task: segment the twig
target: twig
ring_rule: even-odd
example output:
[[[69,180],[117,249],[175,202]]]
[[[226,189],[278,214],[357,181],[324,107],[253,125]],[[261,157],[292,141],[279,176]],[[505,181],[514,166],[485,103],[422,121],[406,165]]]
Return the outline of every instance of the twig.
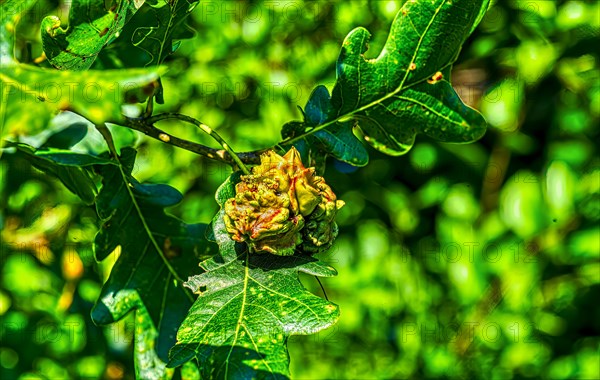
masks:
[[[231,165],[237,162],[235,158],[228,152],[222,149],[215,149],[174,136],[154,126],[150,119],[142,118],[125,118],[125,127],[138,131],[148,136],[166,143],[218,161]],[[260,164],[260,155],[268,149],[263,149],[249,152],[239,152],[235,154],[239,160],[245,164]],[[160,120],[168,118],[163,116]],[[162,114],[165,115],[175,115],[173,114]],[[118,125],[121,123],[114,123]]]
[[[148,118],[146,123],[153,124],[159,120],[173,119],[177,119],[194,125],[210,136],[220,144],[225,152],[221,152],[220,155],[224,155],[226,151],[239,168],[246,174],[250,174],[250,172],[239,157],[222,137],[218,133],[202,122],[192,117],[177,113],[164,113]]]

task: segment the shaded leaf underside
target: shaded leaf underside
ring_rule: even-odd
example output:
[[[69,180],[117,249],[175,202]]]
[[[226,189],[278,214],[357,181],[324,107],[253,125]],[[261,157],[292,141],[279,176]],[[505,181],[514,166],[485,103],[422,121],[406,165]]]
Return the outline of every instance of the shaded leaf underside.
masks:
[[[91,166],[96,165],[111,165],[115,162],[104,158],[83,154],[75,153],[68,150],[56,149],[41,149],[37,150],[29,145],[7,142],[6,147],[15,147],[19,153],[26,156],[29,161],[39,169],[59,179],[70,191],[79,196],[81,200],[87,204],[93,204],[96,194],[96,187],[90,172]]]

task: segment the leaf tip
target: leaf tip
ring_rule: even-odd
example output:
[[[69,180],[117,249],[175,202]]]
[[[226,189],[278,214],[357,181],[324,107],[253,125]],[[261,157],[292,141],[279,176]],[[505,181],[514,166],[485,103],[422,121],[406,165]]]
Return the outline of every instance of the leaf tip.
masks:
[[[176,344],[169,352],[169,360],[165,367],[170,368],[174,368],[180,366],[184,364],[190,360],[196,355],[195,350],[189,347],[191,345],[181,344]]]
[[[91,318],[94,324],[99,325],[106,325],[115,322],[115,319],[110,311],[106,305],[102,302],[98,302],[93,308],[91,312]]]

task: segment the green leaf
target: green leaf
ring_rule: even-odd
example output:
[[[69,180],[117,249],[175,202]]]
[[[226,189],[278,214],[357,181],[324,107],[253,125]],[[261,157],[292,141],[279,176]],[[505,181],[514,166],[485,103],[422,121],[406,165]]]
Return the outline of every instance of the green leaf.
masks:
[[[14,62],[14,49],[15,37],[14,39],[16,25],[21,16],[27,12],[36,2],[36,0],[4,0],[0,5],[0,67],[8,64]],[[4,98],[2,98],[2,102],[4,102]]]
[[[0,137],[34,134],[46,127],[53,114],[59,110],[71,110],[85,117],[96,124],[108,121],[118,121],[122,119],[121,106],[125,101],[128,90],[142,87],[157,80],[163,69],[136,69],[105,71],[64,72],[27,65],[14,63],[2,64],[0,78],[3,99],[0,117]]]
[[[330,96],[329,92],[325,86],[319,84],[313,91],[310,96],[304,111],[306,122],[313,126],[319,125],[323,123],[327,120],[328,115],[331,111]]]
[[[59,70],[86,70],[90,68],[101,50],[108,44],[119,36],[124,26],[142,5],[145,0],[118,0],[110,9],[106,9],[106,2],[97,0],[79,0],[71,3],[69,18],[69,25],[67,29],[61,28],[61,20],[55,16],[48,16],[43,19],[41,25],[41,34],[43,49],[50,63]]]
[[[43,147],[49,147],[61,149],[70,149],[77,144],[87,135],[88,131],[88,125],[83,122],[76,122],[69,125],[55,133],[49,136],[48,138],[42,146]]]
[[[486,122],[480,114],[463,103],[450,84],[450,70],[465,40],[482,17],[489,4],[487,0],[435,0],[431,1],[407,1],[397,15],[384,47],[377,59],[368,59],[364,57],[371,34],[364,28],[356,28],[345,38],[337,63],[337,79],[329,105],[322,97],[315,103],[321,114],[314,110],[307,111],[303,126],[306,130],[302,133],[287,139],[283,144],[291,144],[309,135],[329,130],[339,141],[329,137],[320,139],[333,141],[326,148],[332,155],[339,156],[343,146],[357,147],[352,130],[354,126],[359,127],[366,141],[376,149],[389,155],[402,155],[412,147],[417,133],[423,133],[440,141],[459,143],[471,142],[482,137],[486,129]],[[366,164],[363,151],[357,150],[342,157],[344,162]]]
[[[469,34],[473,33],[473,32],[484,17],[485,15],[492,5],[492,4],[491,0],[483,0],[476,19],[474,23],[473,23],[469,32]]]
[[[16,23],[21,15],[29,9],[35,2],[9,0],[1,4],[0,29],[0,140],[9,135],[14,136],[35,134],[46,127],[54,112],[61,110],[71,110],[85,117],[96,124],[108,121],[118,121],[122,119],[121,108],[131,90],[141,88],[156,81],[165,70],[161,67],[152,69],[132,69],[113,71],[62,72],[19,63],[14,58],[14,38]]]
[[[170,1],[162,0],[156,0],[152,1],[147,1],[143,8],[150,16],[145,16],[144,21],[153,20],[153,26],[147,26],[147,23],[143,24],[135,29],[132,38],[133,44],[147,52],[152,58],[146,65],[158,65],[163,62],[166,57],[175,51],[178,46],[174,41],[193,37],[194,33],[185,23],[187,18],[198,3],[198,1],[180,0],[174,0]]]
[[[37,150],[30,146],[21,143],[5,142],[5,147],[15,147],[20,151],[29,155],[32,157],[34,156],[45,160],[54,162],[60,165],[78,167],[84,167],[96,165],[104,165],[115,164],[115,162],[105,158],[84,154],[76,153],[69,150],[50,148],[44,148]]]
[[[337,123],[303,138],[308,149],[320,151],[331,155],[338,160],[349,163],[355,166],[365,166],[368,162],[368,152],[360,141],[353,135],[351,123]],[[318,126],[326,121],[331,110],[330,95],[325,86],[319,85],[313,91],[309,99],[303,112],[305,119],[303,123],[293,122],[287,123],[282,130],[282,137],[286,138],[301,135],[309,128]],[[296,147],[303,150],[296,142]]]
[[[96,165],[115,165],[113,161],[104,158],[83,154],[75,153],[68,150],[64,150],[51,148],[43,149],[37,149],[26,144],[7,142],[5,146],[15,148],[18,154],[25,155],[30,162],[39,169],[57,178],[72,192],[79,197],[85,204],[93,204],[96,196],[97,190],[91,170],[91,166]]]
[[[197,261],[211,256],[216,245],[208,242],[204,237],[206,225],[200,224],[189,225],[165,213],[164,207],[176,204],[182,197],[176,190],[164,185],[141,185],[130,175],[135,159],[135,149],[123,148],[119,166],[107,166],[99,168],[103,179],[103,186],[96,200],[97,212],[103,223],[95,239],[95,259],[102,261],[119,246],[121,252],[92,312],[92,320],[98,324],[109,324],[121,318],[130,311],[136,309],[136,313],[147,313],[152,323],[135,330],[153,337],[148,342],[155,342],[157,358],[144,354],[155,351],[146,346],[136,349],[136,366],[139,378],[152,378],[165,376],[165,367],[168,351],[175,342],[175,333],[192,303],[192,297],[176,279],[183,279],[200,272]]]
[[[134,360],[136,374],[136,378],[143,379],[170,379],[174,372],[172,369],[167,368],[164,362],[158,355],[156,349],[156,341],[160,338],[159,333],[145,305],[136,299],[135,319]]]
[[[309,256],[282,256],[249,254],[246,245],[234,242],[225,230],[222,208],[213,221],[213,231],[220,250],[220,256],[216,256],[201,263],[204,273],[192,277],[184,284],[200,295],[177,333],[177,345],[171,350],[169,366],[179,366],[195,356],[199,362],[203,378],[235,379],[240,378],[282,378],[289,374],[289,360],[286,343],[291,334],[312,334],[333,325],[339,317],[339,311],[336,305],[312,294],[303,287],[298,278],[299,271],[318,276],[335,276],[336,270]],[[234,193],[234,176],[232,176],[218,189],[216,198],[221,207]]]

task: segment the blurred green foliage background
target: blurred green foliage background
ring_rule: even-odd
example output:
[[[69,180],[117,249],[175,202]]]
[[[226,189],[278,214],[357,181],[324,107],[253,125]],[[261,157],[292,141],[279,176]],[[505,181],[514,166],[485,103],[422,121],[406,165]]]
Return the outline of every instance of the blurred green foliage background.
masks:
[[[598,39],[600,35],[600,3],[596,1],[506,1],[495,4],[464,47],[453,73],[453,83],[465,101],[483,112],[490,125],[487,135],[477,143],[465,145],[442,144],[419,135],[413,149],[405,156],[393,158],[371,152],[371,163],[360,170],[338,162],[328,162],[327,181],[347,204],[339,213],[340,235],[333,249],[323,257],[340,271],[336,278],[322,280],[329,299],[342,307],[339,324],[314,336],[293,337],[289,344],[294,379],[365,378],[600,379],[600,159],[598,155],[600,100]],[[376,57],[402,1],[294,1],[201,1],[188,24],[196,32],[166,61],[170,71],[163,79],[165,102],[158,111],[176,111],[196,117],[219,131],[238,152],[277,144],[281,125],[300,116],[297,105],[304,105],[315,84],[333,85],[337,55],[343,38],[353,27],[364,26],[374,34],[367,55]],[[105,328],[95,327],[88,315],[114,260],[96,264],[91,247],[97,224],[95,211],[19,156],[3,154],[0,168],[1,284],[0,377],[4,379],[132,379],[132,317]],[[131,134],[130,141],[141,151],[134,174],[140,181],[171,184],[186,195],[183,203],[169,211],[189,222],[208,222],[218,209],[212,194],[229,173],[228,168],[159,142]],[[19,25],[23,61],[40,56],[39,23],[45,14],[66,15],[64,5],[42,0]],[[119,40],[104,50],[94,68],[142,65],[147,58],[142,50],[129,53],[129,62],[118,61]],[[214,143],[195,129],[165,121],[164,128],[173,134],[209,145]],[[301,277],[306,286],[320,295],[320,287],[312,277]],[[88,142],[100,141],[98,136],[88,135]]]

